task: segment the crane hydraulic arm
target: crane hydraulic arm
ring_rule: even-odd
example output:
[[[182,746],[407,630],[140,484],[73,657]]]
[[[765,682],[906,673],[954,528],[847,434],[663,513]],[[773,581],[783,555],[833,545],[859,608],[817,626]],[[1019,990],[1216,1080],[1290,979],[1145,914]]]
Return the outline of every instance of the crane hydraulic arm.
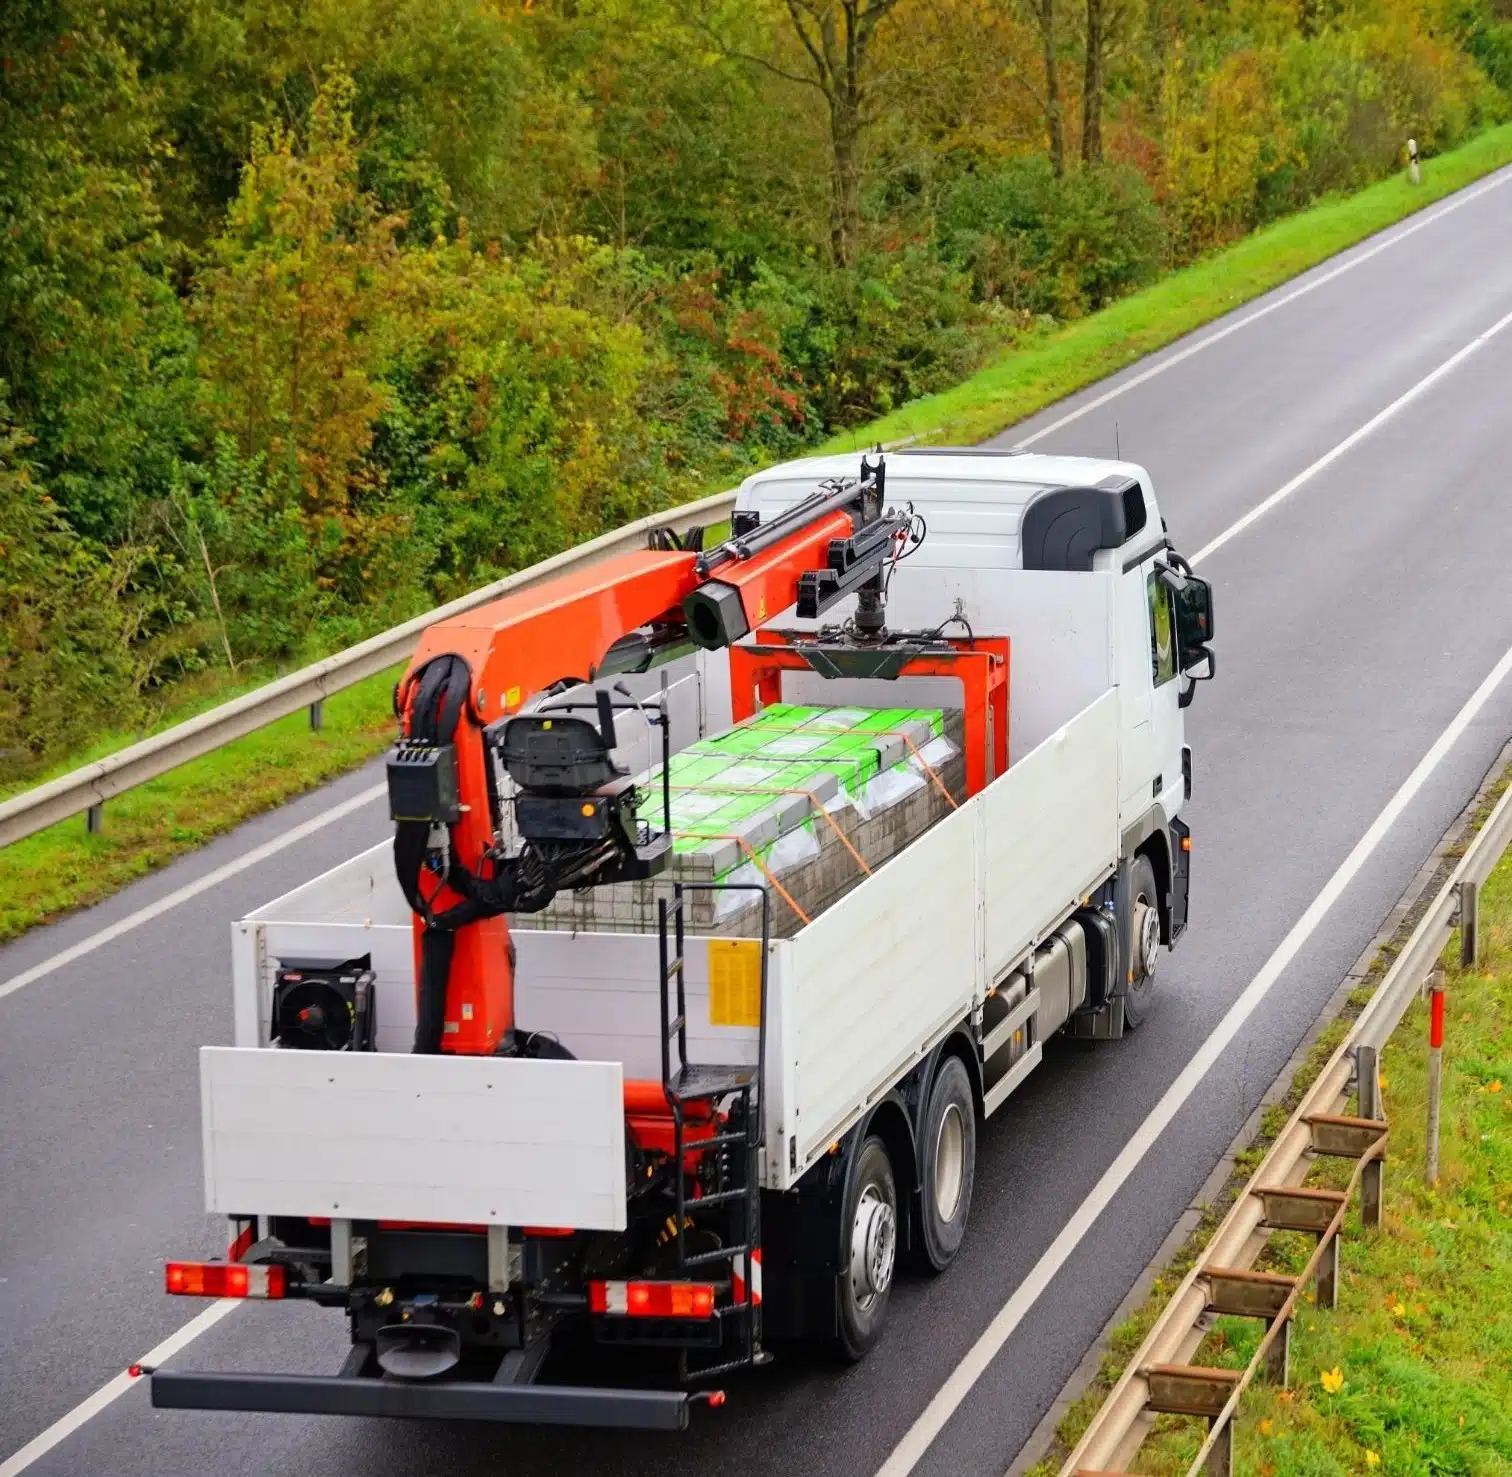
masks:
[[[729,646],[797,603],[799,615],[816,616],[848,593],[860,592],[863,608],[879,611],[883,571],[908,540],[911,515],[882,512],[884,469],[880,460],[858,478],[827,485],[794,507],[706,553],[680,549],[628,553],[477,608],[427,629],[395,694],[402,735],[387,761],[397,876],[415,915],[417,987],[416,1051],[485,1054],[518,1050],[513,1009],[513,953],[504,914],[544,908],[558,888],[655,873],[670,842],[650,843],[636,833],[630,782],[612,765],[613,718],[607,697],[599,699],[600,727],[572,717],[520,713],[533,699],[562,685],[593,681],[617,660],[642,666],[659,651]],[[516,822],[526,845],[511,855],[503,847],[496,763],[505,768],[532,800],[529,825],[516,797]]]

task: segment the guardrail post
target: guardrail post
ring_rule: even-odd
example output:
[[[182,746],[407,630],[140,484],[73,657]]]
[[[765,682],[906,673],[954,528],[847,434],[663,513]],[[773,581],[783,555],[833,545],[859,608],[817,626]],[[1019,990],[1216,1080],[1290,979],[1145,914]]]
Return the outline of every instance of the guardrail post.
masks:
[[[1445,1000],[1441,971],[1435,971],[1436,978],[1431,993],[1430,1029],[1426,1142],[1426,1180],[1431,1187],[1438,1181],[1443,1037]]]
[[[321,732],[323,728],[323,699],[317,699],[309,705],[309,726],[312,732]]]
[[[1316,1306],[1320,1308],[1335,1309],[1337,1304],[1340,1235],[1335,1233],[1327,1236],[1316,1274]]]
[[[1234,1421],[1230,1419],[1222,1422],[1213,1433],[1213,1443],[1209,1451],[1206,1463],[1206,1471],[1209,1477],[1232,1477],[1233,1463],[1233,1443]]]
[[[1356,1049],[1356,1071],[1360,1117],[1370,1119],[1382,1119],[1379,1076],[1379,1054],[1377,1046],[1361,1044]],[[1379,1155],[1364,1164],[1361,1179],[1361,1207],[1362,1225],[1369,1227],[1380,1226],[1384,1184],[1384,1160]],[[1337,1245],[1332,1253],[1335,1270],[1337,1266]],[[1319,1303],[1322,1304],[1321,1273]]]
[[[1264,1371],[1266,1379],[1281,1389],[1289,1388],[1289,1362],[1292,1322],[1291,1316],[1279,1320],[1280,1327],[1275,1338],[1267,1351]]]
[[[1379,1100],[1378,1052],[1374,1046],[1361,1044],[1355,1048],[1355,1059],[1359,1109],[1359,1116],[1363,1119],[1376,1119],[1380,1117]]]
[[[103,829],[103,800],[87,807],[86,816],[86,834],[95,835],[101,834]]]
[[[1479,963],[1478,902],[1479,883],[1466,878],[1457,884],[1460,936],[1460,968],[1467,971],[1477,968]]]
[[[1361,1178],[1361,1211],[1362,1225],[1368,1228],[1377,1228],[1381,1225],[1384,1194],[1384,1158],[1378,1155],[1363,1166]]]

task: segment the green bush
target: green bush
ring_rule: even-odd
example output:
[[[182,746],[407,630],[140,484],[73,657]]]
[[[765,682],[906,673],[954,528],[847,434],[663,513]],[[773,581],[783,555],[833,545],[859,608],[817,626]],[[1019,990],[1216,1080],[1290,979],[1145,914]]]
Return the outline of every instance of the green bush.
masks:
[[[977,294],[1026,312],[1071,317],[1093,310],[1151,280],[1162,267],[1166,230],[1150,186],[1132,169],[1117,165],[1080,169],[1056,178],[1048,160],[1037,156],[1012,160],[995,169],[965,175],[946,192],[939,210],[939,230],[945,255],[971,271]]]

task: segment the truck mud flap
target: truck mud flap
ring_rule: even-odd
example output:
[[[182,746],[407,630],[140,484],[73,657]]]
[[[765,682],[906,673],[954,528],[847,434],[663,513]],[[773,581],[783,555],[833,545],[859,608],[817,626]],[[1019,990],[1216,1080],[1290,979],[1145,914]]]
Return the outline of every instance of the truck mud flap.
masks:
[[[1174,945],[1184,932],[1188,924],[1190,881],[1190,829],[1180,818],[1170,822],[1171,850],[1171,890],[1169,902],[1169,944]]]
[[[246,1373],[209,1373],[156,1370],[151,1373],[151,1404],[157,1408],[489,1421],[509,1423],[679,1431],[688,1426],[690,1396],[684,1392],[539,1385],[517,1386],[455,1381],[406,1382],[382,1378]]]

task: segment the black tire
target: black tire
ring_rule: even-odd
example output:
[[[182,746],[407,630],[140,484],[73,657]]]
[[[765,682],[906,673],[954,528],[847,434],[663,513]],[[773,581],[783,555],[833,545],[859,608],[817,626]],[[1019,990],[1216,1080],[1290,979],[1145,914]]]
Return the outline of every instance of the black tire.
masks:
[[[933,1081],[921,1128],[920,1236],[915,1259],[923,1271],[939,1274],[955,1260],[966,1233],[974,1181],[977,1123],[968,1074],[960,1059],[950,1055],[942,1061]]]
[[[1154,962],[1158,953],[1160,932],[1157,882],[1154,867],[1147,856],[1141,855],[1136,858],[1131,874],[1129,895],[1133,914],[1130,924],[1134,963],[1134,979],[1127,987],[1124,999],[1124,1025],[1130,1030],[1137,1029],[1146,1017],[1154,987]],[[1148,948],[1153,928],[1154,948]]]
[[[836,1280],[839,1330],[833,1350],[844,1362],[855,1363],[864,1357],[880,1338],[885,1320],[896,1266],[898,1212],[895,1180],[885,1143],[873,1135],[860,1146],[847,1189],[840,1228],[841,1270]]]

